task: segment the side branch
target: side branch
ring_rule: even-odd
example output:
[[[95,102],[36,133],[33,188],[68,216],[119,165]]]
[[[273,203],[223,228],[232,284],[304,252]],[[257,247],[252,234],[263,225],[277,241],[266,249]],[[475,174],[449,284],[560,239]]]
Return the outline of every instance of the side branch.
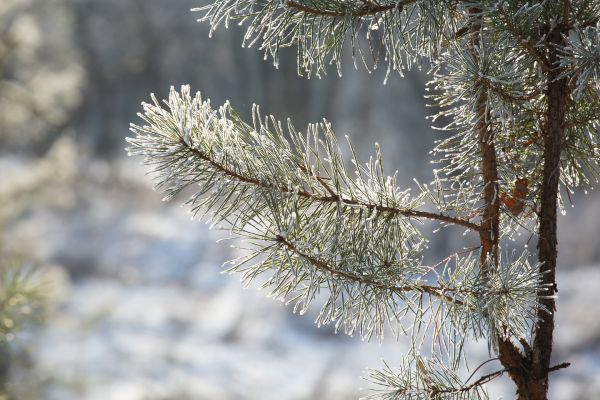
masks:
[[[329,191],[329,195],[323,195],[309,192],[305,190],[297,190],[287,187],[277,185],[267,182],[263,182],[240,174],[215,161],[199,150],[189,146],[181,139],[180,145],[184,146],[197,157],[209,164],[217,171],[240,182],[252,185],[261,188],[272,189],[284,193],[293,193],[299,196],[316,201],[332,203],[342,203],[351,206],[361,207],[369,210],[399,215],[416,218],[423,218],[461,226],[471,230],[479,232],[481,230],[480,226],[461,218],[451,216],[441,213],[434,213],[425,211],[406,209],[374,204],[364,203],[358,200],[344,197]]]
[[[460,305],[464,305],[464,302],[444,293],[461,294],[472,294],[470,293],[464,293],[460,289],[439,287],[430,285],[400,286],[389,285],[376,281],[371,278],[357,275],[344,271],[340,271],[335,268],[324,261],[303,252],[282,236],[276,235],[276,241],[284,246],[290,252],[307,261],[313,266],[318,269],[330,273],[331,275],[340,277],[356,283],[368,285],[378,289],[387,290],[396,293],[416,292],[425,293],[438,298],[449,303]]]
[[[290,8],[309,14],[321,16],[342,17],[348,16],[359,17],[374,15],[378,13],[389,11],[396,8],[401,11],[407,6],[415,2],[417,0],[406,0],[391,4],[382,5],[375,1],[368,0],[364,0],[364,6],[357,9],[339,10],[334,10],[320,9],[291,0],[288,0],[284,3]]]
[[[533,45],[533,39],[528,35],[524,35],[512,21],[512,15],[508,14],[502,7],[499,7],[500,14],[503,18],[506,25],[507,31],[511,34],[518,40],[518,44],[529,53],[532,57],[538,61],[540,66],[544,72],[549,72],[553,67],[544,53]]]
[[[569,362],[563,362],[548,369],[548,372],[553,372],[562,369],[567,368],[572,364]]]
[[[485,90],[476,99],[475,111],[477,115],[477,120],[475,128],[478,134],[479,148],[481,159],[481,169],[484,186],[483,200],[484,204],[482,227],[480,234],[480,241],[482,246],[480,256],[480,266],[482,273],[489,276],[494,274],[499,262],[500,213],[497,154],[494,140],[494,136],[489,123],[490,117],[490,112],[487,105],[488,98]],[[521,391],[520,374],[515,370],[515,366],[519,366],[522,359],[520,352],[510,340],[498,335],[498,356],[505,369],[502,373],[506,370]],[[475,60],[480,60],[479,49],[481,40],[482,22],[476,16],[480,14],[481,10],[475,7],[468,10],[473,19],[471,26],[471,35],[467,42],[468,49]],[[488,264],[488,260],[492,260],[492,265]],[[484,85],[483,81],[478,84]]]
[[[471,384],[463,387],[458,388],[454,388],[434,389],[430,392],[430,398],[436,398],[434,397],[446,394],[455,394],[467,392],[472,390],[489,382],[498,377],[502,376],[505,372],[509,371],[508,367],[482,376]]]
[[[495,93],[503,99],[509,103],[518,103],[530,101],[541,94],[542,94],[542,89],[534,89],[531,93],[523,95],[514,94],[509,92],[495,84],[487,77],[481,76],[478,81],[490,90]]]
[[[499,258],[498,250],[499,244],[499,229],[500,213],[498,176],[497,155],[493,134],[490,124],[490,111],[488,107],[488,97],[485,91],[478,95],[475,104],[476,122],[474,127],[477,133],[481,158],[481,172],[484,185],[483,202],[484,200],[480,237],[481,245],[480,262],[483,273],[492,274],[487,265],[488,259],[493,260],[493,265],[497,266]],[[470,35],[467,42],[467,47],[474,60],[480,60],[479,50],[482,26],[481,22],[476,16],[480,14],[481,10],[477,8],[469,8],[469,14],[475,19],[471,22]],[[484,85],[485,80],[478,83]]]

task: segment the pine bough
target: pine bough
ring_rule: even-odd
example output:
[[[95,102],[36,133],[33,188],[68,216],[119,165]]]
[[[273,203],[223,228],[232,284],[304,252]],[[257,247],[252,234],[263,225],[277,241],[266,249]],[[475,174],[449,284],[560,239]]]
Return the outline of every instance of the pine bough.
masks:
[[[557,80],[568,82],[569,100],[564,126],[565,137],[561,153],[560,183],[569,191],[597,179],[600,95],[599,1],[572,1],[565,12],[563,1],[522,2],[510,1],[402,0],[396,2],[363,0],[218,0],[200,10],[213,29],[232,20],[249,21],[245,44],[259,46],[277,62],[280,48],[297,46],[299,73],[321,75],[328,63],[336,63],[339,73],[342,48],[350,46],[354,57],[369,68],[384,60],[389,71],[400,71],[427,58],[432,65],[431,102],[443,109],[437,116],[452,121],[442,128],[451,132],[434,150],[441,166],[432,185],[418,185],[418,194],[398,188],[395,175],[386,174],[378,145],[368,162],[362,163],[348,140],[352,162],[346,163],[330,124],[326,120],[301,131],[270,116],[264,118],[255,105],[251,124],[244,121],[227,102],[217,109],[185,85],[179,92],[172,88],[167,101],[143,103],[142,124],[131,126],[129,154],[142,156],[153,172],[157,187],[169,200],[186,189],[193,192],[187,203],[195,216],[203,217],[243,239],[245,254],[230,262],[229,272],[240,273],[244,285],[257,281],[275,297],[303,314],[313,302],[321,303],[316,324],[334,324],[336,329],[381,341],[386,333],[408,334],[414,347],[397,372],[388,367],[370,371],[368,379],[379,387],[367,397],[386,399],[486,399],[483,384],[500,375],[516,373],[508,367],[475,380],[459,378],[464,339],[487,339],[491,353],[502,354],[513,340],[529,350],[528,341],[548,309],[543,303],[555,293],[547,270],[526,251],[499,251],[521,230],[535,231],[539,227],[537,198],[543,198],[545,144],[541,136],[548,123],[539,111],[550,107],[548,89]],[[427,241],[419,229],[424,221],[456,226],[480,236],[481,246],[454,253],[434,266],[422,264]],[[416,350],[427,340],[433,344],[431,360],[424,359]],[[571,34],[561,36],[562,46],[554,45],[556,26]],[[559,61],[553,65],[548,58],[556,52]]]

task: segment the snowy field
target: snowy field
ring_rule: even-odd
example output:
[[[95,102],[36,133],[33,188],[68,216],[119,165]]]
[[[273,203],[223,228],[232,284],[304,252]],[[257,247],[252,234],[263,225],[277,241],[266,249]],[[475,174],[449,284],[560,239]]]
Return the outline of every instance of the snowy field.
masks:
[[[143,170],[134,160],[124,160],[110,166],[104,162],[91,163],[76,176],[69,201],[58,206],[31,209],[3,235],[5,245],[34,244],[38,258],[49,264],[48,273],[55,285],[55,303],[44,326],[20,337],[20,359],[14,366],[13,383],[21,399],[75,400],[242,399],[349,399],[358,397],[366,367],[380,367],[382,357],[392,366],[407,348],[408,340],[397,342],[392,338],[380,343],[363,343],[360,339],[333,334],[330,328],[317,328],[312,322],[314,315],[298,316],[254,288],[243,289],[235,276],[220,275],[222,263],[234,254],[227,243],[215,244],[226,235],[194,220],[177,203],[161,203],[159,195],[151,191]],[[560,292],[555,354],[556,363],[567,361],[573,365],[553,378],[551,399],[600,399],[600,315],[596,294],[600,288],[600,266],[596,265],[559,272]],[[508,378],[501,378],[490,385],[491,398],[515,398]],[[483,361],[488,357],[485,342],[468,348],[473,359]],[[499,365],[491,365],[489,371],[499,369]]]

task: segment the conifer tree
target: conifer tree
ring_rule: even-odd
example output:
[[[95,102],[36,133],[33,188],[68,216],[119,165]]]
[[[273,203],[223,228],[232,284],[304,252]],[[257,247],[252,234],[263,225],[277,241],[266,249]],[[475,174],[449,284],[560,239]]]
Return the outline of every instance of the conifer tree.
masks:
[[[366,165],[352,150],[352,166],[345,163],[332,127],[326,120],[299,132],[288,120],[285,124],[254,107],[252,121],[244,121],[227,102],[217,109],[188,87],[172,92],[164,103],[143,104],[142,125],[132,124],[129,153],[142,156],[155,173],[156,185],[169,199],[190,185],[196,191],[188,201],[193,214],[202,215],[248,241],[247,254],[231,262],[230,272],[239,272],[245,284],[256,281],[301,313],[326,294],[316,321],[318,325],[331,323],[346,333],[381,339],[388,330],[411,337],[413,348],[400,365],[370,371],[368,379],[376,385],[367,398],[396,399],[486,399],[485,383],[503,375],[513,380],[518,399],[547,399],[549,374],[569,364],[550,365],[556,305],[557,213],[562,206],[562,196],[598,180],[600,121],[600,0],[549,0],[541,1],[493,0],[216,0],[198,10],[213,29],[234,21],[247,24],[244,45],[256,45],[277,63],[281,48],[296,47],[299,74],[322,76],[330,63],[340,69],[343,49],[350,49],[355,61],[370,69],[383,62],[389,75],[427,62],[430,67],[430,102],[442,110],[433,117],[449,123],[439,127],[446,132],[433,151],[440,166],[431,185],[418,185],[416,193],[398,187],[395,174],[387,175],[378,145]],[[423,265],[423,255],[427,248],[420,223],[429,219],[443,226],[457,226],[480,242],[476,248],[457,251],[435,265]],[[495,373],[463,378],[464,340],[487,339],[492,360],[502,365]],[[513,238],[524,231],[536,236],[537,246],[533,253]],[[433,344],[431,352],[419,353],[423,341]]]

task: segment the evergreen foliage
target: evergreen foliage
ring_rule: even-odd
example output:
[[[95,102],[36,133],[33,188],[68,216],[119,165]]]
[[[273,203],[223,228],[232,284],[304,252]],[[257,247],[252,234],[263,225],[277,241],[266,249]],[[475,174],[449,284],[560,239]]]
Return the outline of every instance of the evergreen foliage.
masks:
[[[9,376],[12,353],[12,345],[17,333],[28,325],[40,319],[43,312],[44,303],[46,299],[46,292],[43,287],[37,270],[14,259],[11,259],[2,253],[2,260],[0,266],[0,399],[8,399],[12,398],[10,393]]]
[[[35,275],[35,269],[29,266],[23,265],[15,261],[5,262],[0,271],[0,344],[4,345],[14,339],[14,333],[23,328],[26,323],[30,322],[38,317],[41,310],[44,293],[43,289]]]
[[[394,176],[386,176],[378,147],[375,156],[364,166],[354,157],[355,174],[348,172],[328,122],[310,126],[305,136],[289,125],[290,142],[286,140],[281,123],[272,117],[262,120],[255,107],[254,127],[244,123],[228,104],[215,111],[197,94],[193,99],[185,86],[181,93],[171,92],[167,110],[157,102],[145,105],[146,126],[131,126],[137,137],[130,140],[132,153],[142,155],[158,174],[158,186],[169,199],[190,185],[198,188],[188,202],[194,214],[208,214],[214,224],[225,222],[236,235],[249,239],[253,245],[247,255],[232,262],[231,272],[242,272],[242,281],[249,283],[262,274],[271,274],[262,285],[272,289],[272,296],[293,304],[302,314],[319,292],[327,288],[330,295],[320,313],[317,324],[333,322],[350,334],[357,330],[368,340],[373,334],[382,338],[386,322],[403,332],[406,328],[398,325],[407,314],[413,315],[412,326],[425,317],[420,306],[426,296],[439,303],[440,311],[429,316],[445,321],[455,321],[462,334],[475,333],[478,337],[483,325],[489,325],[486,308],[491,307],[495,316],[511,320],[526,317],[532,294],[541,288],[537,267],[529,264],[525,253],[492,277],[481,276],[476,260],[470,256],[455,256],[443,263],[441,272],[421,264],[425,240],[415,226],[415,220],[428,218],[479,230],[474,223],[443,213],[436,214],[418,210],[425,201],[425,192],[415,197],[397,187]],[[437,286],[427,284],[427,276],[436,273]]]
[[[560,185],[566,193],[597,180],[600,119],[600,1],[512,1],[402,0],[395,2],[363,0],[218,0],[199,9],[213,29],[232,20],[249,23],[244,44],[259,46],[277,65],[280,48],[297,46],[299,73],[321,76],[330,62],[340,71],[342,50],[349,46],[355,59],[371,69],[383,62],[389,74],[427,61],[431,66],[430,101],[443,110],[432,118],[448,122],[439,128],[449,132],[433,149],[440,167],[431,185],[418,185],[417,193],[397,187],[396,174],[386,174],[378,145],[368,163],[362,163],[351,146],[352,168],[346,165],[329,122],[310,125],[304,133],[271,117],[263,117],[255,106],[251,125],[242,120],[228,103],[216,110],[198,94],[192,96],[188,86],[172,92],[163,105],[155,97],[140,114],[145,124],[132,126],[129,153],[144,156],[167,200],[191,185],[196,190],[188,202],[194,215],[203,215],[248,241],[247,255],[231,262],[230,272],[240,272],[246,285],[257,280],[275,296],[302,314],[316,299],[324,299],[316,324],[332,323],[347,333],[382,339],[388,324],[397,334],[410,333],[414,349],[397,372],[388,367],[370,372],[370,380],[383,388],[368,397],[388,399],[429,398],[443,399],[486,398],[482,384],[507,372],[516,384],[519,398],[546,398],[552,346],[556,256],[556,211]],[[480,238],[480,246],[455,253],[436,265],[422,265],[427,240],[419,230],[421,220],[460,227]],[[461,380],[459,372],[465,338],[484,338],[505,368],[481,378]],[[537,263],[525,248],[519,250],[511,238],[524,230],[538,235]],[[416,352],[427,337],[435,344],[430,361]]]

